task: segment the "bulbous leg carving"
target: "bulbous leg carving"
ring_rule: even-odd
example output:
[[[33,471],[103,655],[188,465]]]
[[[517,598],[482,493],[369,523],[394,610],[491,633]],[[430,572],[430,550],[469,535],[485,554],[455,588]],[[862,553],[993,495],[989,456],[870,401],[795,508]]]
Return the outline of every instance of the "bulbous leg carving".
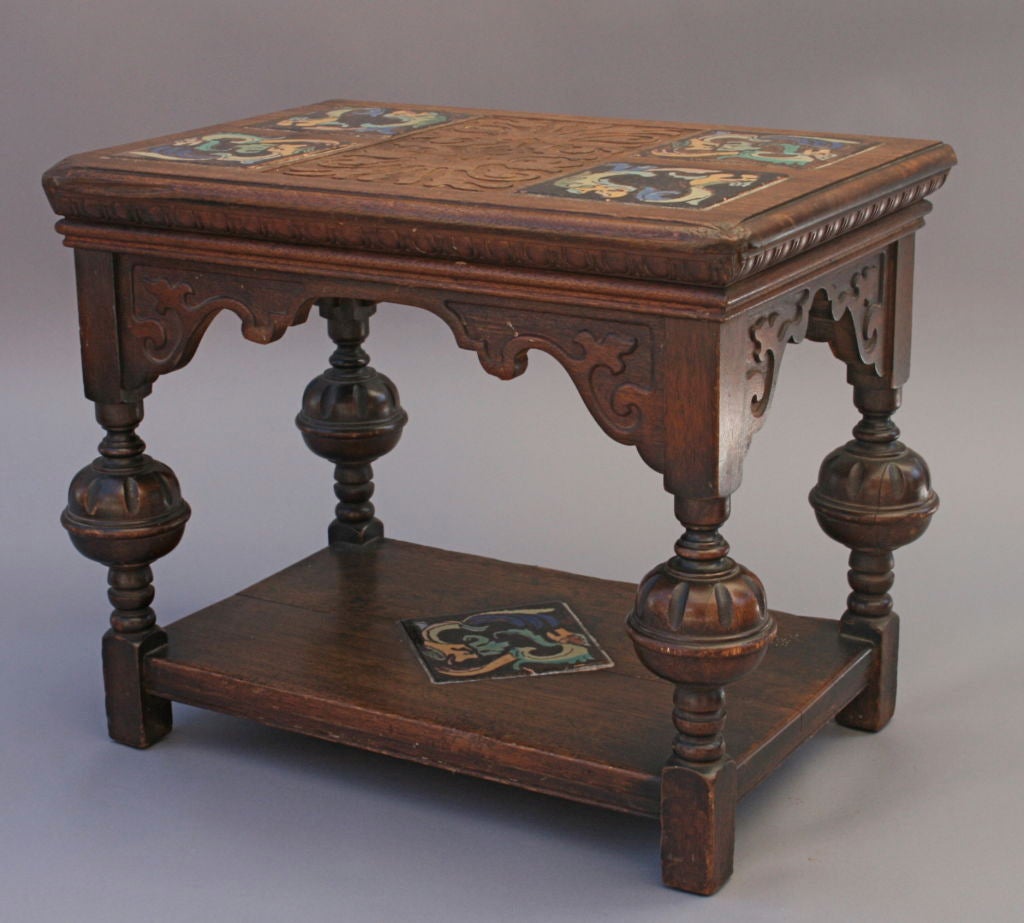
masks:
[[[900,389],[854,387],[854,400],[863,417],[853,431],[854,439],[828,455],[821,466],[818,481],[809,497],[820,525],[827,535],[851,549],[848,579],[851,590],[841,622],[842,633],[874,643],[875,659],[867,688],[837,716],[837,720],[846,726],[877,732],[891,719],[895,704],[898,643],[898,618],[892,610],[893,551],[921,537],[939,504],[931,485],[928,467],[921,457],[898,440],[899,432],[890,416],[900,405]]]
[[[172,550],[180,540],[191,511],[181,496],[177,480],[170,468],[144,454],[145,445],[135,432],[143,414],[142,402],[97,405],[97,419],[108,432],[99,447],[100,456],[74,477],[61,521],[79,553],[108,567],[108,596],[114,608],[109,620],[111,625],[102,642],[109,733],[114,740],[136,747],[146,747],[165,736],[171,728],[171,702],[145,694],[141,680],[142,658],[167,642],[166,635],[158,625],[151,604],[154,597],[150,564]]]
[[[732,869],[734,814],[737,796],[735,765],[724,749],[725,687],[756,668],[775,632],[775,624],[767,608],[763,586],[757,576],[728,557],[729,547],[717,531],[728,515],[727,499],[698,503],[680,503],[680,518],[686,529],[669,561],[655,568],[642,580],[627,626],[640,660],[656,675],[676,684],[673,717],[676,733],[668,763],[662,774],[662,847],[663,877],[666,885],[697,893],[714,894],[728,878]]]
[[[330,544],[365,544],[383,536],[383,527],[370,500],[373,494],[372,463],[395,447],[408,417],[400,405],[397,389],[389,379],[369,366],[369,358],[362,346],[368,334],[368,321],[376,309],[375,303],[351,299],[324,299],[319,304],[320,314],[328,320],[328,332],[337,347],[330,360],[331,367],[307,386],[296,422],[308,447],[316,454],[335,463],[335,494],[338,501],[328,535]]]

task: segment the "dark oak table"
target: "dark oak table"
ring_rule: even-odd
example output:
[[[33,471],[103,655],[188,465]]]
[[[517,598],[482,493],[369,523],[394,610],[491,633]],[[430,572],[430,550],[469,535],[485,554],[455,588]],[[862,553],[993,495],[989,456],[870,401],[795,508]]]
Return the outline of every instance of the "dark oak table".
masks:
[[[98,458],[75,477],[62,520],[79,552],[108,567],[113,613],[102,651],[110,735],[128,746],[147,747],[171,730],[171,701],[186,702],[336,741],[613,809],[661,818],[664,881],[677,888],[712,894],[731,874],[735,803],[829,720],[874,732],[888,723],[895,699],[898,621],[891,608],[892,552],[922,534],[937,504],[924,460],[900,442],[892,418],[908,373],[914,236],[955,158],[944,143],[903,139],[332,101],[76,156],[50,169],[43,181],[67,244],[75,250],[85,387],[105,431]],[[363,346],[376,302],[416,305],[436,314],[491,375],[509,379],[525,371],[529,349],[547,351],[564,367],[599,426],[662,475],[684,531],[672,554],[635,587],[385,539],[372,504],[372,463],[395,446],[407,419],[393,383],[371,367]],[[336,347],[327,370],[307,386],[296,423],[310,449],[335,464],[336,509],[327,548],[244,591],[162,629],[155,622],[150,564],[178,544],[190,513],[172,469],[148,456],[136,430],[155,380],[189,363],[212,319],[223,310],[238,315],[245,338],[268,344],[305,319],[316,304]],[[847,608],[837,622],[770,611],[758,576],[733,560],[721,533],[751,437],[765,421],[785,347],[806,340],[824,342],[844,364],[860,418],[851,441],[826,457],[810,499],[823,530],[851,549]]]

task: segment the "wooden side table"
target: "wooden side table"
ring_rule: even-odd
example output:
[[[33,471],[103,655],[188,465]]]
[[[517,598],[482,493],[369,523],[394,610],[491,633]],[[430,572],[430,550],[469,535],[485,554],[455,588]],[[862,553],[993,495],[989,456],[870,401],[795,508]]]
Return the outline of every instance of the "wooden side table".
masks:
[[[131,747],[147,747],[170,731],[172,700],[608,808],[661,818],[664,881],[680,889],[712,894],[731,874],[735,803],[833,717],[850,727],[878,731],[893,714],[898,625],[890,597],[893,551],[921,535],[937,505],[924,461],[901,442],[892,419],[908,372],[914,235],[955,158],[949,146],[930,141],[329,101],[319,104],[72,157],[47,172],[44,185],[76,260],[85,390],[106,433],[97,459],[74,478],[62,521],[79,551],[108,567],[113,612],[102,650],[110,735]],[[386,539],[373,507],[372,463],[396,445],[407,419],[393,383],[371,367],[363,343],[380,300],[419,306],[437,315],[492,375],[509,379],[525,371],[529,349],[545,350],[563,365],[598,424],[662,475],[684,530],[671,556],[633,587]],[[146,454],[136,431],[154,381],[190,361],[214,315],[235,312],[247,339],[266,344],[305,319],[316,304],[335,345],[329,368],[306,387],[297,423],[310,449],[334,464],[337,505],[326,549],[232,597],[162,629],[155,621],[150,564],[177,545],[190,514],[172,470]],[[732,559],[721,533],[750,439],[764,422],[785,348],[806,339],[825,343],[845,365],[860,418],[851,441],[826,457],[810,499],[824,532],[851,549],[847,608],[838,622],[769,611],[758,576]]]

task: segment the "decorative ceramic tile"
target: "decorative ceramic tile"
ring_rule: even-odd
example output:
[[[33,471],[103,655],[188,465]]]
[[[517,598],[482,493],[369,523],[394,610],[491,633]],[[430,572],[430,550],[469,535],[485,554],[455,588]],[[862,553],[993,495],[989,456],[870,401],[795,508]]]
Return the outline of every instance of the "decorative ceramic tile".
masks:
[[[698,209],[705,209],[785,178],[781,173],[740,173],[640,163],[610,163],[551,181],[528,187],[523,192],[553,196]]]
[[[338,147],[337,142],[288,137],[275,137],[238,132],[219,132],[176,139],[147,149],[126,152],[130,156],[146,157],[168,161],[181,161],[215,163],[221,165],[250,166],[307,153],[331,150]]]
[[[466,118],[464,115],[433,110],[392,109],[379,107],[340,107],[335,109],[313,111],[290,116],[280,120],[262,123],[258,126],[278,129],[328,131],[336,134],[357,136],[362,135],[391,137]]]
[[[613,667],[613,663],[564,602],[556,602],[520,608],[499,609],[465,615],[406,620],[401,623],[412,641],[418,656],[433,683],[446,683],[482,679],[533,676]]]
[[[791,167],[804,167],[817,164],[821,165],[866,149],[872,145],[856,141],[810,136],[764,133],[735,132],[724,130],[714,130],[691,137],[677,140],[646,152],[653,156],[698,160],[739,159]]]

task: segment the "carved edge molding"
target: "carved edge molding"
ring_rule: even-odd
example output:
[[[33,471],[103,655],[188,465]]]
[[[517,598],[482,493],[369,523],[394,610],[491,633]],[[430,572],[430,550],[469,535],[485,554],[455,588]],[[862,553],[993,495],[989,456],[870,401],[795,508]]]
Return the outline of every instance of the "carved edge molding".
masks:
[[[651,281],[724,285],[737,278],[734,272],[708,263],[704,258],[630,251],[621,246],[603,246],[597,242],[576,244],[527,236],[513,237],[491,233],[485,229],[434,231],[422,223],[407,227],[382,223],[362,224],[357,220],[344,221],[313,215],[301,218],[255,213],[240,207],[208,207],[186,203],[144,203],[98,201],[84,196],[69,196],[64,209],[76,218],[94,220],[106,225],[131,225],[212,234],[235,238],[248,238],[400,256],[433,258],[516,268],[579,273]]]
[[[265,213],[258,215],[242,207],[210,207],[189,203],[109,201],[70,192],[61,204],[67,214],[108,224],[169,228],[243,238],[254,238],[393,255],[457,260],[488,265],[586,274],[651,281],[723,286],[754,274],[816,246],[923,199],[941,186],[947,174],[939,174],[806,230],[771,247],[738,255],[732,264],[723,257],[632,251],[622,246],[603,246],[595,241],[570,242],[492,234],[485,229],[435,231],[421,223],[408,226],[345,221],[314,215],[300,218]]]
[[[740,267],[733,279],[737,280],[750,276],[770,266],[914,203],[937,191],[944,183],[949,171],[928,178],[884,197],[875,200],[824,223],[813,227],[772,247],[757,251],[742,258]]]
[[[220,273],[213,274],[137,264],[129,269],[129,303],[121,309],[121,336],[124,364],[124,388],[131,389],[149,384],[159,376],[183,367],[192,359],[206,330],[220,311],[230,311],[240,319],[243,337],[253,342],[267,344],[280,338],[288,328],[306,320],[316,296],[300,282],[262,280],[255,286],[246,277]]]
[[[567,371],[592,415],[606,433],[618,442],[641,447],[650,440],[662,420],[654,405],[657,399],[656,336],[650,325],[589,318],[581,325],[578,319],[548,314],[495,308],[448,299],[442,313],[461,347],[474,350],[486,372],[506,380],[522,374],[527,366],[529,349],[538,349],[554,357]]]

